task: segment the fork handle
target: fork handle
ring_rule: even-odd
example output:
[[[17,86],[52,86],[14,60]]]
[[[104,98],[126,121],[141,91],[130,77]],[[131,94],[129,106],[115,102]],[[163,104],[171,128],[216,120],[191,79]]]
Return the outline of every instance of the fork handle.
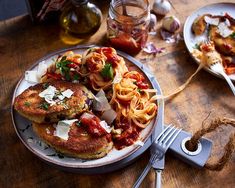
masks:
[[[156,188],[161,188],[161,174],[162,170],[158,169],[154,171],[156,171],[155,185]]]
[[[235,88],[231,80],[227,75],[226,73],[222,72],[220,72],[223,77],[225,78],[233,93],[235,96]]]
[[[151,168],[151,163],[149,162],[145,168],[140,176],[135,183],[132,188],[139,188],[139,187],[146,176]]]

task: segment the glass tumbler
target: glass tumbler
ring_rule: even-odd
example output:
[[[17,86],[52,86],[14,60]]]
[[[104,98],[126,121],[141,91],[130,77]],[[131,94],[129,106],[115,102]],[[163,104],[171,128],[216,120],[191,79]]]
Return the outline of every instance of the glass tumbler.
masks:
[[[107,20],[107,36],[109,44],[115,48],[128,53],[132,55],[137,54],[145,45],[147,41],[148,36],[148,32],[150,20],[150,6],[148,0],[112,0],[110,4],[109,12]]]

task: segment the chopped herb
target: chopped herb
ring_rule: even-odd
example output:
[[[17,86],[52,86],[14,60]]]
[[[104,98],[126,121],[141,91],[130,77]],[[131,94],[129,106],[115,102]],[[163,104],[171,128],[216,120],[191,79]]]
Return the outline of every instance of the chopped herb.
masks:
[[[144,92],[142,90],[138,88],[137,91],[140,93]]]
[[[46,110],[48,110],[49,106],[50,105],[46,102],[45,102],[41,104],[40,104],[39,108]]]
[[[137,85],[137,82],[136,81],[132,82],[136,85]]]
[[[49,83],[43,83],[42,87],[43,85],[43,89],[47,89],[49,87]]]
[[[200,45],[196,43],[193,47],[195,49],[200,49]]]
[[[233,32],[230,36],[235,39],[235,32]]]
[[[105,64],[104,68],[101,70],[101,74],[103,78],[111,80],[112,78],[113,80],[113,69],[111,64]]]
[[[76,124],[79,128],[81,125],[81,121],[77,121]]]
[[[30,106],[30,102],[27,101],[23,104],[28,107]]]
[[[76,74],[73,76],[73,80],[79,80],[79,76],[80,75]]]
[[[64,72],[65,79],[66,81],[70,81],[71,78],[70,77],[69,71],[65,71],[67,72]]]
[[[63,56],[61,59],[61,61],[65,61],[67,57],[68,56]]]

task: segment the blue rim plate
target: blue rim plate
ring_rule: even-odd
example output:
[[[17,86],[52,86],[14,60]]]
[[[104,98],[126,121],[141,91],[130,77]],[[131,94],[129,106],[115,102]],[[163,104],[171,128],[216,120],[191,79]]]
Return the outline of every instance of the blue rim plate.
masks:
[[[156,116],[148,127],[141,131],[141,139],[144,143],[144,146],[134,145],[125,148],[121,150],[112,149],[108,154],[108,155],[100,159],[90,160],[86,160],[70,157],[65,156],[58,153],[52,148],[47,145],[39,138],[34,133],[32,129],[31,122],[21,116],[14,110],[13,106],[15,97],[18,95],[31,85],[25,80],[23,75],[16,86],[12,99],[11,114],[13,125],[18,136],[24,145],[34,154],[38,157],[45,162],[49,164],[57,167],[64,170],[69,171],[87,174],[94,174],[110,172],[121,168],[129,164],[134,160],[138,158],[143,152],[147,150],[153,141],[156,136],[162,129],[163,111],[164,105],[162,100],[158,100],[158,112]],[[158,94],[162,94],[160,86],[152,73],[142,64],[138,61],[132,57],[122,52],[117,51],[120,56],[130,65],[136,66],[146,77],[149,81],[154,89],[157,89]],[[69,50],[76,52],[81,53],[91,47],[96,47],[92,45],[87,46],[77,46],[56,51],[45,56],[36,62],[29,70],[33,70],[37,68],[38,64],[42,61],[45,61],[46,65],[52,63],[52,59],[65,52]]]

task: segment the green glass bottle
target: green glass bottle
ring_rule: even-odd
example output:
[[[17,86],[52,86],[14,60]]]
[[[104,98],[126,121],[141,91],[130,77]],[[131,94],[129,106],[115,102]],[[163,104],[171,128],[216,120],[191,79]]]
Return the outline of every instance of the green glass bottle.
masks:
[[[91,3],[86,0],[69,0],[71,1],[67,4],[60,17],[60,24],[67,34],[69,34],[75,37],[81,38],[85,38],[89,37],[95,33],[99,28],[101,24],[102,16],[102,14],[99,8],[95,5]]]

